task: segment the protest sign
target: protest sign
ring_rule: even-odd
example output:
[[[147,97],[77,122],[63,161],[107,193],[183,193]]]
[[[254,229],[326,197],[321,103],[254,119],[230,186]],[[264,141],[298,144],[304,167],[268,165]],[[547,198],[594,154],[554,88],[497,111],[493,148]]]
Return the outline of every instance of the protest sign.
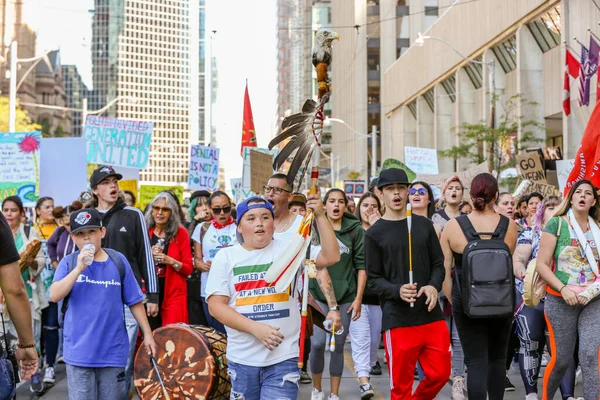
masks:
[[[415,179],[416,175],[417,174],[413,171],[403,163],[401,161],[394,159],[386,159],[382,164],[382,166],[378,172],[377,173],[378,177],[381,171],[387,169],[392,168],[396,168],[404,170],[406,173],[409,181],[411,182]]]
[[[231,181],[232,193],[235,204],[238,204],[251,196],[256,195],[250,189],[246,189],[242,187],[242,178],[232,178]]]
[[[85,122],[83,136],[87,141],[87,162],[104,165],[118,166],[143,169],[147,166],[152,138],[153,122],[125,120],[88,115]]]
[[[242,186],[245,190],[250,190],[251,184],[251,174],[250,155],[250,151],[256,151],[268,154],[271,154],[272,157],[275,157],[280,152],[278,148],[274,148],[271,152],[268,148],[258,148],[244,147],[243,153]]]
[[[188,184],[188,188],[194,190],[204,190],[213,191],[217,190],[219,169],[219,156],[220,150],[214,147],[198,145],[192,145],[191,147],[189,171]]]
[[[344,192],[349,196],[361,196],[365,193],[366,189],[366,182],[361,180],[344,180]]]
[[[41,132],[14,132],[12,133],[0,133],[0,201],[10,196],[16,195],[22,200],[25,206],[34,206],[39,197]]]
[[[573,168],[575,163],[574,159],[568,160],[556,160],[556,170],[559,187],[560,191],[563,192],[565,188],[568,177]]]
[[[60,205],[65,206],[69,205],[87,188],[89,180],[86,171],[86,139],[79,137],[72,138],[42,138],[40,150],[40,192],[45,196],[53,197],[55,205]]]
[[[544,168],[542,162],[540,158],[539,153],[535,152],[529,152],[529,153],[517,155],[517,166],[520,174],[523,179],[532,181],[533,182],[539,182],[546,183],[546,180]]]
[[[417,174],[432,174],[434,175],[439,173],[437,151],[434,149],[413,147],[405,146],[405,165]]]
[[[272,160],[273,160],[272,156],[259,151],[250,150],[250,160],[251,182],[250,189],[256,193],[261,193],[263,187],[268,181],[273,174]]]
[[[169,190],[173,191],[177,196],[180,202],[183,203],[183,196],[184,188],[181,186],[170,186],[148,185],[140,185],[140,194],[138,202],[142,210],[149,204],[150,204],[156,195],[162,191]]]
[[[119,181],[119,188],[122,192],[126,190],[130,191],[135,195],[136,199],[136,206],[139,206],[139,201],[138,188],[138,184],[137,180],[129,179]]]
[[[445,180],[455,175],[459,177],[463,184],[467,190],[470,186],[472,181],[475,176],[481,173],[489,173],[488,162],[484,162],[474,167],[464,171],[448,173],[439,174],[435,175],[421,174],[417,175],[416,180],[419,181],[423,181],[436,186],[442,188]]]
[[[534,192],[540,193],[544,198],[550,195],[561,196],[558,190],[555,186],[546,184],[547,183],[537,182],[531,181],[527,187],[523,194],[530,194]]]

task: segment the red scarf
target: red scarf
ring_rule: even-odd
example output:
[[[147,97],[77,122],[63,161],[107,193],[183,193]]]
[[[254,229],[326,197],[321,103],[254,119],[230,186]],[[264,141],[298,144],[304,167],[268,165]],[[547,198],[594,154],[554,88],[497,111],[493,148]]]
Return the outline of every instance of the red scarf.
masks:
[[[228,220],[227,220],[225,224],[221,224],[217,222],[214,218],[211,217],[211,222],[213,226],[217,229],[221,229],[226,227],[234,223],[235,221],[231,215]]]

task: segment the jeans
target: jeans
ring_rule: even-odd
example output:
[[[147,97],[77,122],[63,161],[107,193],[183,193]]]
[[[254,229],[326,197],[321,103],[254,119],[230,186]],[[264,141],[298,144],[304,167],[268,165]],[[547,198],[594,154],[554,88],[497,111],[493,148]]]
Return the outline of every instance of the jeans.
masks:
[[[129,351],[125,373],[126,377],[125,382],[125,393],[123,397],[124,400],[128,400],[129,391],[131,386],[131,382],[133,374],[134,355],[138,334],[138,324],[130,310],[128,306],[124,306],[125,323],[129,340]],[[117,396],[112,398],[118,398]]]
[[[49,302],[49,306],[42,310],[42,323],[43,331],[46,360],[47,366],[53,367],[55,363],[59,345],[58,307],[57,303]]]
[[[264,367],[255,367],[235,363],[230,360],[228,363],[228,372],[231,382],[231,394],[230,399],[235,400],[239,399],[250,400],[272,400],[276,399],[285,400],[296,400],[298,397],[298,384],[300,376],[297,357],[276,364]]]
[[[125,372],[123,368],[110,367],[100,368],[93,368],[79,367],[67,364],[67,372],[68,396],[69,400],[94,400],[115,399],[127,397],[125,386]]]
[[[208,326],[226,335],[226,331],[224,325],[210,314],[206,300],[203,296],[202,298],[202,304],[204,312],[204,315],[208,324]]]

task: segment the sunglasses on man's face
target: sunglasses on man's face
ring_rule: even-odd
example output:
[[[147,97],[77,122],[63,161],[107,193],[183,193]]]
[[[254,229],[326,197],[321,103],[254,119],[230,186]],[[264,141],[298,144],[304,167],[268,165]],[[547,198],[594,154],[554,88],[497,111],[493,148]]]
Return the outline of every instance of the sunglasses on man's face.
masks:
[[[231,212],[231,206],[225,206],[227,207],[217,208],[212,208],[212,212],[217,215],[222,213],[226,214],[230,212]]]
[[[413,195],[417,194],[421,196],[425,196],[427,194],[427,190],[424,188],[410,188],[409,191],[409,195]]]

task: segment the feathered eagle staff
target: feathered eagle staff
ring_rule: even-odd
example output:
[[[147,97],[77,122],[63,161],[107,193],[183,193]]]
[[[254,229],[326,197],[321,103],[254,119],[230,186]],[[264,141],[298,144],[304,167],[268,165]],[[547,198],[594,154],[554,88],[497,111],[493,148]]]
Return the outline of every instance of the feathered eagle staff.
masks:
[[[293,154],[293,159],[287,174],[287,183],[293,187],[296,177],[300,171],[298,187],[300,187],[310,164],[311,168],[311,183],[310,194],[317,193],[320,155],[321,137],[324,120],[323,108],[329,99],[330,93],[328,82],[328,68],[332,60],[332,44],[333,40],[339,39],[339,35],[331,30],[324,29],[317,32],[313,49],[312,62],[316,69],[319,88],[318,93],[318,103],[311,99],[306,101],[301,112],[291,115],[283,120],[281,133],[268,144],[270,149],[289,139],[273,163],[273,169],[278,170]],[[273,264],[266,273],[265,280],[276,288],[277,292],[284,291],[293,280],[301,264],[310,242],[310,227],[314,216],[310,211],[305,217],[288,251]],[[302,320],[300,340],[299,368],[303,367],[304,342],[306,330],[309,272],[312,276],[315,272],[314,263],[306,258],[303,280],[302,305]]]

